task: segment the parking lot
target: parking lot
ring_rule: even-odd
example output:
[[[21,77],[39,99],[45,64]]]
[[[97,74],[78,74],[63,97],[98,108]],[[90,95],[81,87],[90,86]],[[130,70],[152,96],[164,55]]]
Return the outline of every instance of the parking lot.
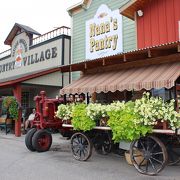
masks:
[[[149,177],[151,176],[145,176],[138,173],[133,166],[128,165],[123,157],[113,153],[108,155],[100,155],[93,151],[92,157],[86,162],[81,162],[73,159],[70,148],[70,141],[62,137],[58,134],[53,134],[53,143],[50,151],[43,153],[31,152],[27,150],[24,144],[24,135],[19,138],[16,137],[12,134],[5,135],[4,133],[0,132],[0,180],[16,180],[14,179],[22,180],[59,180],[63,179],[74,180],[130,180],[134,179],[141,180],[162,180],[180,180],[180,170],[179,166],[168,166],[157,176]]]

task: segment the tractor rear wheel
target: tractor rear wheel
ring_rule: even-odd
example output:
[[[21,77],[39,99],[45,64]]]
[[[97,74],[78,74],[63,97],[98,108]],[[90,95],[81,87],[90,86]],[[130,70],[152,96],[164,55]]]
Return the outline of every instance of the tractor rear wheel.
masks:
[[[33,129],[30,129],[27,133],[25,137],[25,144],[27,148],[31,151],[36,151],[32,144],[32,138],[35,133],[37,130],[36,128],[31,128]]]
[[[50,133],[46,130],[42,129],[37,131],[36,132],[33,137],[32,140],[32,144],[34,148],[35,148],[37,152],[44,152],[49,150],[51,146],[52,142],[52,137],[51,133]]]

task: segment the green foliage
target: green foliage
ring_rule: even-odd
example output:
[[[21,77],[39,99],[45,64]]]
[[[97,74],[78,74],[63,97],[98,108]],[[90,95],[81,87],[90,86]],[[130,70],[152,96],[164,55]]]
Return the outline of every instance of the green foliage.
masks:
[[[93,129],[93,126],[94,128],[96,124],[94,120],[93,120],[87,116],[87,112],[86,109],[87,105],[83,103],[79,104],[75,104],[77,105],[73,106],[72,113],[72,122],[71,120],[74,129],[77,130],[88,131],[92,129]]]
[[[113,133],[113,139],[115,142],[119,142],[120,140],[131,141],[132,141],[146,135],[148,133],[152,132],[152,127],[150,126],[146,126],[142,124],[136,124],[134,121],[134,119],[138,119],[139,117],[139,115],[138,114],[134,112],[134,104],[133,102],[129,102],[125,104],[125,105],[122,109],[116,110],[112,110],[108,112],[109,117],[108,124],[111,128]]]
[[[18,104],[15,97],[13,96],[8,96],[3,99],[3,103],[2,103],[4,108],[6,109],[9,114],[11,118],[17,120],[18,118]]]

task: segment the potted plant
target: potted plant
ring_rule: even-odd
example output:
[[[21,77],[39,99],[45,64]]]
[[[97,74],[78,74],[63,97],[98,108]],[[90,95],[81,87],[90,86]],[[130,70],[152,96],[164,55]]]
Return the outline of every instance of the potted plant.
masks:
[[[92,103],[90,104],[86,107],[87,115],[90,118],[95,121],[97,126],[107,126],[108,117],[106,108],[108,107],[105,105],[100,104],[96,103]]]
[[[113,139],[115,142],[119,142],[122,140],[124,140],[130,142],[136,139],[138,139],[142,136],[144,136],[148,133],[152,132],[152,126],[145,125],[142,123],[136,123],[134,120],[139,118],[139,114],[134,112],[134,102],[128,101],[130,102],[125,103],[123,102],[121,103],[119,102],[112,104],[111,109],[108,110],[108,117],[109,115],[108,125],[111,127],[113,135]],[[116,108],[113,107],[116,106]]]
[[[175,111],[174,106],[175,108],[174,102],[176,101],[172,100],[169,102],[165,102],[162,98],[158,97],[150,97],[150,93],[144,93],[142,98],[135,101],[135,104],[134,109],[135,113],[139,114],[139,118],[138,118],[135,120],[137,124],[142,123],[145,125],[149,125],[155,127],[159,127],[157,126],[164,127],[164,123],[168,124],[168,128],[175,130],[175,129],[180,127],[180,115],[179,113]]]
[[[55,116],[62,120],[63,122],[63,123],[67,124],[71,124],[72,112],[72,108],[73,104],[69,104],[63,105],[65,104],[60,104],[58,107],[58,109],[56,113],[55,112]]]
[[[87,105],[83,103],[79,103],[79,104],[74,105],[72,109],[72,124],[74,129],[77,130],[88,131],[92,129],[96,126],[96,121],[95,123],[94,119],[90,118],[87,114]]]

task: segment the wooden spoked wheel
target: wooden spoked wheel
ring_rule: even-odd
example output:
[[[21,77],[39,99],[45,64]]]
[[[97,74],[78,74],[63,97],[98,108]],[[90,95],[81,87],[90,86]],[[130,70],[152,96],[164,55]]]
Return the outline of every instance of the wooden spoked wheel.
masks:
[[[100,132],[102,133],[98,133],[93,140],[94,147],[95,149],[99,154],[106,155],[111,152],[112,146],[112,140],[111,136],[109,132]]]
[[[168,165],[178,165],[176,164],[180,163],[180,136],[174,135],[173,136],[169,136],[166,140],[165,138],[165,145],[167,150],[168,156]]]
[[[166,149],[164,145],[157,137],[151,136],[147,136],[134,141],[134,142],[131,143],[130,152],[131,160],[133,164],[138,171],[139,172],[146,175],[155,175],[162,171],[167,163],[168,156],[167,153]]]
[[[85,161],[91,157],[92,153],[92,144],[89,138],[85,133],[78,132],[74,134],[73,135],[71,138],[71,147],[73,155],[73,157],[77,160],[81,161]]]

